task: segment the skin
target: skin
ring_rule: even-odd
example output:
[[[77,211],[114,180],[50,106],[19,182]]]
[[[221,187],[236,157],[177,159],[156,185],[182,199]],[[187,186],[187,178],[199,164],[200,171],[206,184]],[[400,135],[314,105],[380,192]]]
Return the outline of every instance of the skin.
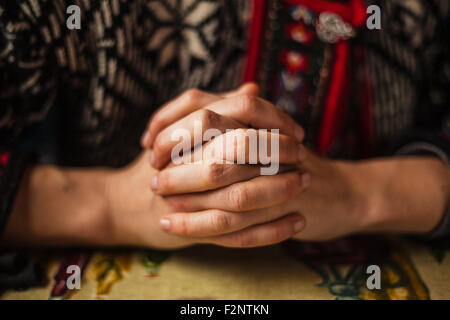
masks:
[[[255,224],[255,217],[263,217],[266,222],[294,212],[303,215],[307,227],[294,238],[302,240],[327,240],[355,233],[382,232],[397,232],[423,234],[431,231],[437,226],[448,206],[449,198],[449,170],[443,162],[433,157],[401,157],[354,162],[330,160],[318,157],[304,147],[285,147],[290,156],[293,149],[300,153],[296,166],[289,172],[282,172],[277,176],[259,177],[255,166],[229,165],[210,165],[208,151],[215,143],[220,144],[220,139],[204,144],[203,163],[189,164],[179,166],[167,165],[170,149],[174,143],[168,141],[173,131],[181,127],[188,129],[194,121],[201,121],[217,128],[224,128],[235,120],[241,121],[244,126],[237,130],[245,132],[246,128],[275,128],[264,122],[271,117],[264,117],[264,110],[272,110],[273,105],[253,95],[237,95],[208,103],[209,94],[203,98],[203,92],[196,92],[197,108],[188,115],[181,111],[185,107],[176,101],[160,111],[149,123],[148,132],[142,139],[143,146],[151,151],[151,165],[162,171],[153,177],[151,185],[154,192],[165,197],[178,212],[161,218],[161,228],[169,233],[186,237],[196,237],[226,234]],[[303,140],[304,132],[297,130],[290,121],[280,117],[286,125],[276,121],[271,124],[280,125],[282,133],[298,141]],[[280,162],[291,164],[287,156],[280,147]],[[165,126],[165,117],[170,114],[172,125]],[[287,145],[283,142],[284,135],[280,135],[280,146]],[[212,122],[209,112],[214,111]]]
[[[184,247],[199,243],[207,243],[233,247],[267,245],[279,242],[290,238],[299,231],[299,222],[303,223],[304,219],[296,214],[287,215],[263,224],[256,224],[246,229],[224,235],[195,238],[182,237],[166,233],[158,226],[162,217],[175,211],[170,201],[152,191],[149,187],[150,180],[159,172],[149,165],[150,152],[146,151],[127,167],[115,170],[102,168],[80,169],[38,165],[30,167],[25,173],[20,185],[13,208],[1,240],[4,246],[70,246],[75,245],[102,246],[139,246],[169,249]],[[235,92],[221,95],[220,99],[242,94],[249,95],[255,94],[255,85],[246,86]],[[196,96],[191,91],[178,99],[184,105],[197,105],[198,101],[192,100]]]
[[[23,178],[2,241],[3,245],[40,246],[94,245],[109,246],[127,245],[171,249],[202,243],[208,243],[230,247],[249,247],[269,245],[291,238],[302,240],[326,240],[354,233],[381,232],[393,232],[421,234],[431,231],[441,220],[450,199],[449,170],[443,162],[433,157],[399,157],[358,162],[338,161],[320,158],[302,146],[304,132],[295,122],[267,101],[257,98],[258,88],[252,83],[232,93],[214,95],[196,90],[187,92],[160,109],[151,120],[141,142],[146,150],[131,164],[124,169],[113,170],[100,168],[78,169],[36,165],[28,169]],[[280,174],[273,176],[259,176],[259,165],[215,164],[206,161],[175,166],[170,161],[170,151],[174,144],[168,138],[175,128],[190,128],[194,119],[205,121],[204,128],[214,127],[222,130],[231,126],[243,135],[248,128],[280,128]],[[209,151],[219,139],[205,143],[204,159],[210,159],[215,155]],[[246,148],[239,152],[248,153]]]

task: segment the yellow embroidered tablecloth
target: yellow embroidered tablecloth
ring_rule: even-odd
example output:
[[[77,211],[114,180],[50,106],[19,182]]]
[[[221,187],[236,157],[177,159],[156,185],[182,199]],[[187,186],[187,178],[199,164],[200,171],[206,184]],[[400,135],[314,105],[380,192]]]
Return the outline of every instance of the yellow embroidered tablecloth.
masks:
[[[172,252],[149,250],[121,250],[53,252],[42,254],[48,277],[47,284],[24,291],[8,291],[2,294],[1,299],[233,299],[450,299],[450,241],[424,243],[393,237],[358,236],[322,244],[290,241],[275,246],[252,249],[230,249],[211,246],[198,246]],[[83,271],[80,290],[66,290],[64,280],[60,277],[71,263],[79,264]],[[368,276],[367,265],[379,265],[381,272],[381,290],[369,290],[366,285]]]

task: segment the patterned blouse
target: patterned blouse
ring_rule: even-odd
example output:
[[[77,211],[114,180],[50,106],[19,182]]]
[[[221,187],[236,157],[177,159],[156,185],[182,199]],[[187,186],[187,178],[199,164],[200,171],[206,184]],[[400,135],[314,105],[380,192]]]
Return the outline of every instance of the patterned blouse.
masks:
[[[231,90],[247,79],[261,84],[263,97],[271,101],[298,120],[307,130],[307,144],[324,156],[355,159],[390,154],[434,154],[449,163],[450,118],[449,113],[450,64],[449,39],[446,29],[450,22],[450,2],[446,0],[333,0],[26,0],[8,1],[0,0],[0,231],[5,226],[24,168],[32,162],[48,162],[60,165],[121,167],[133,160],[140,151],[139,139],[152,113],[160,106],[186,89],[195,87],[215,92]],[[381,8],[381,30],[366,28],[367,6],[376,4]],[[81,29],[69,30],[65,23],[69,16],[65,9],[75,3],[81,10]],[[0,286],[29,284],[34,278],[28,273],[5,277],[0,273]],[[450,235],[450,213],[432,236]],[[13,266],[17,255],[0,255],[0,264]]]

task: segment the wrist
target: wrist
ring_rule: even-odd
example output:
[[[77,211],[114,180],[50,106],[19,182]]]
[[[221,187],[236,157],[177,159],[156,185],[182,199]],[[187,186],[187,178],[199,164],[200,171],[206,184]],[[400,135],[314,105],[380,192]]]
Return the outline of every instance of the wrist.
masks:
[[[383,189],[386,184],[385,177],[385,173],[379,171],[379,167],[372,161],[362,161],[352,163],[352,174],[350,174],[352,180],[350,184],[355,204],[354,208],[358,211],[359,220],[358,227],[359,227],[358,232],[363,232],[361,233],[379,231],[379,226],[383,224],[386,217],[385,213],[388,211],[388,200]]]
[[[365,221],[363,228],[365,232],[389,232],[415,234],[425,234],[432,231],[441,220],[448,207],[449,189],[448,169],[439,159],[423,157],[398,157],[400,158],[378,159],[360,162],[357,166],[359,172],[362,195],[365,205],[364,213]]]
[[[105,246],[112,244],[114,230],[111,216],[108,187],[109,182],[116,170],[96,168],[87,170],[69,169],[65,172],[69,184],[74,189],[73,198],[79,200],[77,213],[74,218],[73,227],[74,231],[84,235],[80,242],[83,244]]]
[[[123,178],[123,173],[124,169],[119,169],[110,172],[104,176],[104,191],[102,195],[104,206],[104,215],[108,222],[106,227],[106,231],[109,241],[109,245],[117,245],[123,243],[123,238],[121,230],[123,230],[123,224],[122,217],[126,216],[125,200],[127,199],[126,190],[123,190],[124,185],[122,184]]]
[[[155,234],[160,225],[153,222],[153,208],[158,207],[156,198],[150,188],[149,182],[154,171],[146,162],[142,167],[136,162],[126,167],[110,172],[105,178],[105,209],[107,213],[109,242],[108,245],[127,245],[131,246],[140,245],[145,245],[152,242],[147,240]],[[144,235],[139,231],[143,229],[143,225],[147,231]]]
[[[343,178],[343,185],[347,191],[346,193],[349,200],[347,208],[347,215],[350,219],[352,233],[361,233],[366,232],[376,225],[381,217],[379,216],[380,208],[383,204],[380,194],[376,188],[377,183],[374,181],[378,178],[372,167],[363,162],[337,161],[336,166],[341,173]]]

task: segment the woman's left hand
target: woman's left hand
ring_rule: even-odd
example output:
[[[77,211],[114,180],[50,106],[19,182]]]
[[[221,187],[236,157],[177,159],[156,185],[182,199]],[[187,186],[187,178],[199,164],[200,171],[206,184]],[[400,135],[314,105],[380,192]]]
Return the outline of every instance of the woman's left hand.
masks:
[[[272,176],[263,176],[230,185],[224,188],[200,193],[173,195],[166,194],[166,198],[177,212],[163,217],[162,229],[171,234],[199,239],[214,236],[220,239],[220,235],[227,236],[235,234],[240,247],[250,247],[273,243],[278,236],[276,228],[257,237],[247,237],[253,234],[242,232],[251,226],[267,224],[289,214],[298,214],[304,218],[297,222],[295,239],[314,241],[328,240],[355,233],[380,232],[394,232],[424,234],[431,231],[438,224],[446,210],[450,197],[449,170],[443,162],[433,157],[399,157],[356,162],[331,160],[319,157],[307,150],[306,160],[295,170]]]
[[[245,247],[261,246],[282,241],[296,233],[295,239],[310,240],[327,240],[354,233],[379,232],[428,233],[438,224],[448,206],[450,195],[449,169],[441,160],[431,157],[401,157],[354,162],[330,160],[316,156],[302,146],[289,143],[281,144],[280,155],[286,154],[285,163],[290,165],[280,166],[280,173],[274,176],[260,176],[258,166],[232,164],[222,165],[190,164],[167,167],[173,142],[169,143],[171,132],[178,128],[191,128],[199,109],[217,112],[216,121],[206,122],[220,128],[246,128],[243,124],[232,122],[243,119],[254,128],[275,127],[282,128],[286,135],[297,138],[297,143],[303,139],[303,130],[295,125],[292,119],[267,102],[255,97],[258,88],[248,85],[227,97],[213,96],[197,91],[187,93],[160,110],[152,120],[143,140],[144,148],[159,146],[153,153],[153,166],[162,170],[152,181],[154,191],[167,199],[175,213],[164,216],[161,220],[161,228],[170,234],[211,242],[211,238],[222,240],[219,244]],[[241,106],[254,106],[247,109]]]
[[[180,194],[171,190],[160,190],[176,212],[162,218],[164,230],[169,233],[181,236],[198,238],[225,235],[243,230],[249,227],[274,221],[284,216],[297,213],[304,217],[296,227],[297,237],[312,240],[324,240],[363,230],[367,222],[364,214],[366,210],[363,198],[357,191],[351,173],[355,168],[348,164],[322,159],[308,152],[306,159],[299,168],[272,176],[261,176],[245,181],[229,185],[223,188],[200,193]],[[273,244],[272,238],[277,236],[275,232],[266,234],[267,242],[260,239],[240,239],[241,247],[257,246],[265,242]],[[163,170],[158,174],[165,179],[171,179],[171,175],[165,175]],[[163,185],[174,185],[173,181],[164,181]],[[179,170],[183,169],[183,165],[176,168]],[[238,169],[240,165],[231,165]],[[191,164],[186,166],[196,166],[196,164]],[[221,179],[216,176],[216,181]],[[221,178],[226,179],[226,175]]]

